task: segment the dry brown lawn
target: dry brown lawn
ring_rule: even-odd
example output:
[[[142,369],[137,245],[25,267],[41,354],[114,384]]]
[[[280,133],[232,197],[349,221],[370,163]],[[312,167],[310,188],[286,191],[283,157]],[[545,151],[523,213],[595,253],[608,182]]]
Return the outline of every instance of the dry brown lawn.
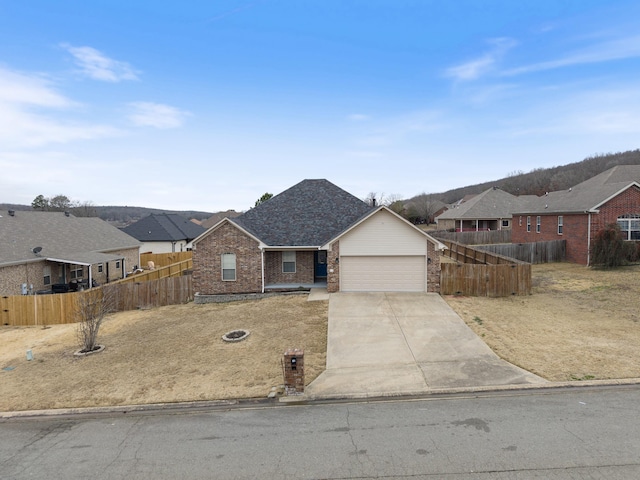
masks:
[[[472,329],[501,357],[512,363],[552,381],[640,378],[640,265],[612,270],[596,270],[573,264],[561,264],[533,265],[533,296],[498,298],[479,298],[447,296],[446,300]]]
[[[307,302],[307,295],[289,295],[234,303],[201,305],[189,304],[120,313],[110,316],[103,324],[97,341],[107,347],[100,353],[83,357],[73,356],[78,347],[74,325],[57,325],[49,328],[35,327],[0,327],[0,411],[155,403],[222,399],[266,397],[272,387],[283,384],[281,362],[284,351],[289,348],[303,348],[305,353],[305,379],[307,384],[323,371],[326,363],[327,301]],[[237,328],[251,331],[249,338],[237,343],[222,342],[222,335]],[[34,360],[27,361],[25,352],[32,349]]]

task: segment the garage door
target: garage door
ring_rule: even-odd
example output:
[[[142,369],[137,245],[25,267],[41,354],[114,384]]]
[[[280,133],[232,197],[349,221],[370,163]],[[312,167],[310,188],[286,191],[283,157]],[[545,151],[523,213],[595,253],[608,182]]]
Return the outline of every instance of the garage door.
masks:
[[[389,291],[422,292],[426,291],[425,272],[425,256],[378,257],[340,256],[340,271],[341,291]]]

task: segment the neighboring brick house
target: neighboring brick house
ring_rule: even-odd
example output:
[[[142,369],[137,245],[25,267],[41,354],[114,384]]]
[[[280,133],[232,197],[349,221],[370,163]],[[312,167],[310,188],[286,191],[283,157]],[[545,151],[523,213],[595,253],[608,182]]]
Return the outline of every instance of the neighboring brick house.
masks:
[[[204,227],[194,223],[177,214],[163,214],[152,214],[137,221],[122,229],[124,232],[142,242],[141,249],[142,253],[170,253],[187,251],[191,249],[191,241],[206,231]]]
[[[56,212],[12,211],[0,211],[0,295],[15,295],[38,292],[64,291],[68,287],[88,287],[95,281],[101,284],[123,278],[128,270],[139,264],[139,241],[98,218],[76,217],[68,213]]]
[[[193,271],[194,291],[203,294],[261,293],[270,290],[292,290],[326,285],[329,292],[344,291],[439,291],[440,265],[440,251],[444,248],[442,244],[385,207],[374,208],[324,179],[303,181],[236,218],[225,218],[193,241]]]
[[[437,216],[436,221],[439,230],[454,230],[458,232],[498,230],[511,229],[512,212],[519,209],[534,196],[515,196],[498,188],[494,187],[474,196],[465,199],[453,207]]]
[[[589,254],[591,242],[598,231],[609,224],[618,223],[628,241],[640,241],[640,165],[621,165],[612,168],[567,190],[551,192],[541,197],[536,197],[525,206],[513,212],[512,243],[526,243],[564,239],[566,243],[566,260],[572,262],[589,266]]]

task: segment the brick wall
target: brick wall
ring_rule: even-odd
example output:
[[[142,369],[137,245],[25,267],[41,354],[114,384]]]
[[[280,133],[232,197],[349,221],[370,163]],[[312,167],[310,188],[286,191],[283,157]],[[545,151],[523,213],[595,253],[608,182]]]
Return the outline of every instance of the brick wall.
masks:
[[[339,241],[333,244],[331,250],[328,251],[327,258],[327,287],[328,293],[337,293],[340,289],[340,284],[339,280],[340,276],[340,266],[337,260],[339,257]]]
[[[619,195],[611,200],[601,207],[599,215],[592,216],[592,238],[601,229],[609,224],[616,223],[618,217],[629,214],[640,214],[640,189],[636,187],[631,187],[623,192]]]
[[[265,282],[267,285],[274,284],[308,284],[314,282],[314,274],[315,264],[313,251],[296,251],[296,272],[286,273],[282,271],[282,252],[276,251],[267,251],[265,254]]]
[[[262,291],[261,253],[257,242],[229,223],[224,223],[197,243],[194,247],[193,254],[193,277],[194,291],[203,294],[257,293]],[[234,253],[236,257],[236,281],[222,281],[221,257],[223,253]]]
[[[437,249],[431,241],[427,241],[427,292],[440,293],[441,265],[441,251]]]

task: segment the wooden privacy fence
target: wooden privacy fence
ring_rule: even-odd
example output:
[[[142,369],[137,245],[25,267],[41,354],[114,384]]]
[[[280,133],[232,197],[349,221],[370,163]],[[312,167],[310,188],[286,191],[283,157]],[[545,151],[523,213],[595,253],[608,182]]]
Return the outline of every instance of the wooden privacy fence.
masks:
[[[183,275],[193,267],[193,263],[192,259],[188,259],[173,264],[151,270],[146,270],[140,273],[133,274],[123,279],[112,282],[109,284],[120,283],[129,283],[134,282],[136,283],[173,277],[178,277]]]
[[[450,241],[443,240],[448,249],[443,253],[459,263],[442,263],[440,287],[442,295],[456,295],[501,297],[515,295],[526,295],[531,294],[532,287],[531,274],[531,264],[488,252],[479,250]]]
[[[160,253],[159,254],[149,253],[144,253],[140,254],[140,268],[146,268],[149,261],[153,261],[156,268],[170,265],[192,259],[192,254],[191,250],[186,252]]]
[[[61,294],[44,295],[10,296],[0,297],[0,321],[1,325],[30,326],[75,323],[78,300],[81,295],[89,295],[97,289]],[[114,302],[114,311],[123,311],[185,303],[193,299],[192,276],[183,276],[140,282],[112,283],[100,288],[108,288],[113,290]]]
[[[505,230],[480,231],[470,232],[452,232],[440,230],[439,231],[429,232],[431,236],[441,241],[448,240],[467,245],[491,244],[502,243],[510,243],[512,236],[510,228]]]
[[[505,256],[530,263],[534,264],[558,262],[563,262],[566,258],[566,240],[554,240],[556,241],[537,242],[517,244],[478,245],[474,247],[481,250],[499,254]]]

